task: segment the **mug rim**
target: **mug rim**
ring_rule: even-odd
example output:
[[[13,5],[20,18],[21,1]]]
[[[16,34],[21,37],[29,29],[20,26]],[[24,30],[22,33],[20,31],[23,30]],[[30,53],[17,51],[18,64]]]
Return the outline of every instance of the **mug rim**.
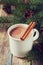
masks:
[[[20,23],[19,24],[15,24],[9,27],[7,32],[9,37],[15,40],[21,41],[23,40],[15,38],[10,35],[10,31],[14,28],[20,25],[24,27],[28,27],[28,24]]]

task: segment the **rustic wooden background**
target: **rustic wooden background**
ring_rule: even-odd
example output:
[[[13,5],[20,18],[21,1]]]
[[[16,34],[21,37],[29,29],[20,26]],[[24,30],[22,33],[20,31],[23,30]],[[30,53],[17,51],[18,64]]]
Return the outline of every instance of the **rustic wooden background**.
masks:
[[[3,30],[1,30],[0,33],[0,65],[6,65],[7,60],[9,51],[9,46],[7,38],[7,35],[5,31]]]

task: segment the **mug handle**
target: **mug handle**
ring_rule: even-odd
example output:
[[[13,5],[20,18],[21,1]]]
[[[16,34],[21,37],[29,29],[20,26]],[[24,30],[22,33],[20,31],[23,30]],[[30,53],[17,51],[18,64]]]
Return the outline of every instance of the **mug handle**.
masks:
[[[36,32],[35,36],[33,36],[33,41],[37,40],[39,36],[39,31],[37,29],[33,29],[34,34]]]

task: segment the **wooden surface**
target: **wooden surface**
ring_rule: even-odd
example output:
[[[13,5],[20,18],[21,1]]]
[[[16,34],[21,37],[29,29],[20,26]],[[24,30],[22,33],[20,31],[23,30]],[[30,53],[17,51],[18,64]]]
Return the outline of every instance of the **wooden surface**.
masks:
[[[8,42],[7,35],[5,31],[0,31],[0,65],[6,65],[8,56],[9,50],[9,46]]]
[[[10,49],[9,51],[9,45],[7,32],[2,30],[1,32],[0,30],[0,65],[7,65],[8,57],[9,53]],[[12,63],[12,65],[30,65],[31,64],[30,60],[31,62],[31,59],[25,59],[27,58],[21,59],[13,56]],[[43,65],[43,61],[42,63],[39,61],[34,61],[36,62],[32,61],[32,65]]]

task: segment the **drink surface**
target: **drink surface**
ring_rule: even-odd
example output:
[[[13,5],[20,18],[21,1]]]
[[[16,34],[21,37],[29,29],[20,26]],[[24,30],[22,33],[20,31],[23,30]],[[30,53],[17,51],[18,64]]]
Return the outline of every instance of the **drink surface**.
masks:
[[[15,38],[19,39],[24,33],[26,29],[27,28],[23,26],[19,26],[15,28],[14,28],[10,31],[10,35]]]
[[[28,27],[21,26],[20,26],[13,28],[10,32],[10,34],[13,38],[20,39],[23,35],[25,32],[27,28]],[[31,35],[31,33],[29,33],[29,34],[26,38],[30,37]]]

